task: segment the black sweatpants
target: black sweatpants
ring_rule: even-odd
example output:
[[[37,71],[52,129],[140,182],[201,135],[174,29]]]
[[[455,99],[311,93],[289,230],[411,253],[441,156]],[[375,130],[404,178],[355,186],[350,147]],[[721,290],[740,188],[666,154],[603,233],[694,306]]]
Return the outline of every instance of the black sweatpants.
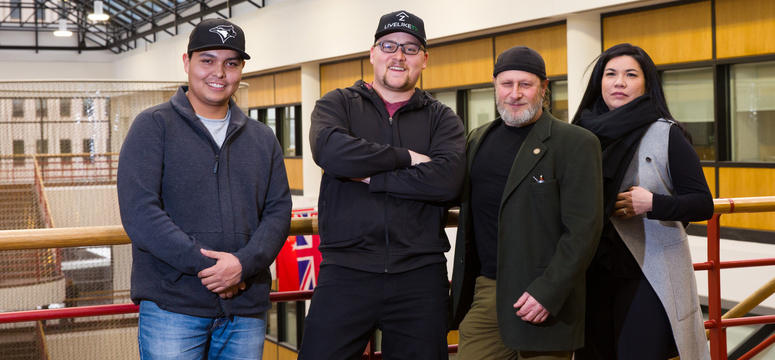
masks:
[[[592,265],[587,274],[587,289],[585,347],[576,351],[575,360],[625,359],[630,360],[664,360],[678,356],[671,326],[663,306],[657,295],[636,263],[636,276],[622,277],[604,268]]]
[[[298,359],[317,360],[337,360],[360,359],[367,343],[376,328],[382,330],[382,347],[383,359],[428,359],[448,359],[446,339],[449,283],[445,264],[439,263],[400,273],[371,273],[333,265],[322,265],[306,321]]]

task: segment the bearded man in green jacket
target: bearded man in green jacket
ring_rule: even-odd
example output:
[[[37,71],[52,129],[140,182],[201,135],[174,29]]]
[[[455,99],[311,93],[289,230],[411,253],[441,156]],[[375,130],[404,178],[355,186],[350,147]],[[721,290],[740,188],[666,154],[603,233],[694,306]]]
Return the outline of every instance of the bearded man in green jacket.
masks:
[[[559,120],[543,109],[548,83],[543,59],[537,52],[526,47],[514,47],[499,55],[493,73],[497,107],[501,117],[473,131],[469,136],[467,147],[467,172],[462,199],[452,283],[452,329],[460,327],[460,345],[458,359],[570,359],[572,351],[583,346],[585,297],[585,271],[595,252],[603,220],[601,155],[599,142],[591,132]]]

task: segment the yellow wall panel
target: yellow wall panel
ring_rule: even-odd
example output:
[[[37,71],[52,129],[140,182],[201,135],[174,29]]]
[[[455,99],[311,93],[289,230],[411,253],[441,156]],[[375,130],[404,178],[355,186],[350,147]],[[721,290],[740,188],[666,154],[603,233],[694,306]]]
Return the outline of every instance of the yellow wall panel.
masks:
[[[719,169],[719,194],[721,198],[763,196],[771,196],[775,194],[775,169],[761,168],[725,168],[723,167]],[[775,212],[767,212],[765,213],[731,214],[722,215],[721,220],[721,225],[724,226],[762,230],[775,231]]]
[[[703,167],[702,170],[710,190],[711,194],[715,197],[716,192],[715,185],[715,167]]]
[[[322,64],[320,67],[320,79],[321,95],[323,95],[334,89],[348,87],[354,84],[358,80],[362,78],[361,67],[361,60],[359,59],[328,64]]]
[[[717,57],[721,58],[756,55],[775,53],[775,1],[769,0],[716,0],[716,27]]]
[[[365,82],[369,83],[373,82],[374,75],[373,66],[371,63],[369,58],[368,57],[366,58],[361,60],[363,79]]]
[[[545,60],[547,76],[552,76],[565,75],[567,71],[567,26],[564,24],[559,25],[541,28],[498,36],[495,39],[495,53],[496,59],[499,54],[511,47],[521,45],[529,47],[537,51]]]
[[[485,83],[492,81],[493,62],[493,52],[492,37],[476,40],[468,41],[430,48],[427,66],[422,76],[422,88],[427,89],[445,88]]]
[[[264,349],[262,359],[265,360],[296,360],[298,356],[297,352],[282,345],[278,345],[274,342],[267,339],[264,343]]]
[[[303,167],[301,158],[285,158],[284,161],[290,189],[295,190],[303,190]]]
[[[656,64],[667,64],[706,60],[712,59],[712,46],[711,13],[710,1],[699,2],[607,17],[603,18],[603,42],[606,49],[617,44],[627,42],[642,47],[650,56]]]
[[[300,70],[293,70],[274,74],[275,94],[275,100],[276,104],[284,104],[301,103],[301,74]]]
[[[243,82],[247,82],[249,84],[248,93],[248,107],[253,107],[274,105],[275,101],[274,96],[274,76],[270,74],[271,75],[267,75],[243,79]]]

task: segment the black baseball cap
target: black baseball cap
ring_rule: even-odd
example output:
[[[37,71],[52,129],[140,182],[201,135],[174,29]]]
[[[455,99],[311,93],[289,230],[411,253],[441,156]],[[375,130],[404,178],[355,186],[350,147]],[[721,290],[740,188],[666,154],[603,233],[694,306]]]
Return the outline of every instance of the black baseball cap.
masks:
[[[383,15],[380,19],[378,27],[375,34],[375,42],[382,36],[395,32],[404,32],[412,35],[415,37],[421,42],[423,46],[426,46],[426,38],[423,20],[415,15],[404,10],[400,10]]]
[[[529,72],[535,74],[542,80],[547,80],[544,60],[539,53],[532,49],[525,46],[515,46],[501,53],[498,57],[494,66],[493,77],[495,77],[501,72],[509,70],[517,70]]]
[[[226,20],[213,18],[204,20],[197,24],[190,34],[188,46],[188,53],[210,49],[230,49],[236,51],[245,61],[251,57],[245,52],[245,38],[243,30],[238,26]]]

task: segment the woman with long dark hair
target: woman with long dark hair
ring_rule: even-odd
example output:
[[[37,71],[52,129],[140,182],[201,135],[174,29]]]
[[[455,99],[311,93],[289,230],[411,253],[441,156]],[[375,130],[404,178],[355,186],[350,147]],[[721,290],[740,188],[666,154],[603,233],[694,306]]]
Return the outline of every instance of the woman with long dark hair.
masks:
[[[593,68],[589,82],[573,122],[595,133],[601,142],[603,157],[604,201],[606,219],[598,250],[587,272],[587,307],[585,347],[576,352],[576,359],[637,359],[660,360],[679,356],[683,359],[709,359],[685,227],[686,222],[709,219],[713,212],[713,202],[697,156],[680,124],[675,121],[669,111],[655,65],[644,49],[630,44],[619,44],[608,49],[599,56]]]

